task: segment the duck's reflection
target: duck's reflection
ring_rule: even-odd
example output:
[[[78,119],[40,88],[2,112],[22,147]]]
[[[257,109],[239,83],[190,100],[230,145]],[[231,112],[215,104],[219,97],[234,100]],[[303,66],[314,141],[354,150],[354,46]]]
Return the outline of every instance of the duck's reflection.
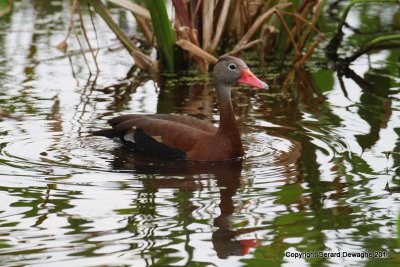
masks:
[[[241,181],[242,161],[240,160],[213,163],[207,162],[200,163],[159,160],[138,155],[132,155],[122,148],[118,148],[114,152],[113,168],[117,170],[131,170],[136,173],[147,174],[158,174],[166,177],[158,179],[147,179],[143,180],[144,187],[150,191],[157,190],[163,188],[170,188],[193,192],[205,188],[199,177],[203,175],[210,175],[215,180],[220,193],[220,215],[214,219],[213,225],[218,229],[212,233],[212,240],[213,246],[219,258],[226,258],[233,255],[239,256],[248,254],[251,248],[257,246],[259,242],[255,239],[240,239],[240,235],[258,230],[256,228],[248,229],[238,229],[232,230],[230,217],[235,212],[235,208],[233,198],[242,184]],[[194,204],[185,202],[186,206],[187,215],[191,216],[193,209],[187,209]],[[178,175],[179,178],[173,177]]]
[[[247,254],[251,247],[256,247],[258,243],[256,239],[237,240],[237,237],[242,234],[254,231],[254,229],[243,229],[231,230],[230,217],[235,211],[234,203],[232,198],[236,195],[237,191],[241,184],[241,179],[240,181],[242,166],[242,162],[221,163],[221,165],[215,173],[215,178],[217,182],[217,185],[220,190],[220,199],[221,199],[219,207],[221,212],[220,216],[214,219],[214,226],[219,227],[212,235],[212,240],[214,248],[219,258],[226,258],[231,255],[235,255],[238,256]]]

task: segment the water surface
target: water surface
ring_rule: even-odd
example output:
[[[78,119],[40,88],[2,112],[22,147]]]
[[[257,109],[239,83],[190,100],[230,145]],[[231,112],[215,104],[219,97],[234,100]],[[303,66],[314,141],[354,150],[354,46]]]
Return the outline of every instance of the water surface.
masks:
[[[324,55],[322,50],[306,69],[297,71],[273,62],[266,66],[252,68],[257,75],[271,84],[271,92],[262,92],[246,87],[234,87],[233,98],[246,152],[244,160],[221,163],[179,163],[154,159],[130,153],[114,141],[89,135],[91,130],[106,127],[107,119],[122,113],[178,113],[189,114],[217,124],[219,120],[215,94],[209,76],[186,75],[151,77],[136,70],[131,57],[119,44],[115,37],[99,19],[95,19],[102,49],[97,56],[101,71],[98,76],[88,53],[91,75],[81,55],[67,57],[54,47],[65,37],[68,24],[68,5],[62,1],[15,1],[13,12],[0,19],[0,108],[10,114],[0,120],[0,266],[351,266],[396,266],[400,264],[398,231],[399,195],[395,187],[399,185],[400,82],[399,51],[387,50],[362,57],[350,67],[364,80],[372,84],[373,91],[363,90],[353,77],[338,77],[332,64],[317,58]],[[390,254],[385,258],[328,258],[296,259],[286,256],[285,252],[309,252],[313,251],[344,252],[384,251]],[[137,34],[134,22],[128,14],[114,8],[113,15],[130,35]],[[364,6],[349,13],[355,28],[369,14]],[[70,38],[70,51],[80,51],[76,39]],[[350,44],[356,37],[349,27],[345,35]],[[392,27],[391,21],[382,21],[382,30]],[[378,7],[389,16],[394,14],[390,8]],[[287,87],[285,81],[294,73],[296,78]],[[94,33],[88,21],[90,39],[95,43]],[[384,190],[388,182],[393,191]],[[334,27],[324,20],[327,28]]]

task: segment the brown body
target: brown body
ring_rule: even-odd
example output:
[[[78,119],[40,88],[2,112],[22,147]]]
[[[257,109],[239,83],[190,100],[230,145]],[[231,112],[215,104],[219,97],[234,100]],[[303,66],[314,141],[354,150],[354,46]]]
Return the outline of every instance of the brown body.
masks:
[[[213,79],[217,93],[220,110],[220,124],[218,128],[209,123],[190,116],[170,114],[151,114],[147,115],[133,114],[119,116],[108,121],[113,130],[95,132],[95,134],[111,137],[116,136],[120,137],[123,141],[132,143],[134,148],[145,153],[168,157],[168,154],[175,155],[179,155],[179,158],[198,161],[219,161],[232,159],[240,157],[244,154],[242,147],[239,130],[236,123],[230,96],[231,84],[238,82],[246,83],[261,88],[267,88],[266,84],[260,81],[252,75],[243,61],[233,57],[222,57],[214,68],[213,75]]]

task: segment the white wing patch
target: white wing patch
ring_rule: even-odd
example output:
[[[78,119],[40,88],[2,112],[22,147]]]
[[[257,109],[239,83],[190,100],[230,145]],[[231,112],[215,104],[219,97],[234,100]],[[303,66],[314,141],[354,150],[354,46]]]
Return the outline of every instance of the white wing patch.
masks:
[[[135,143],[134,134],[131,132],[129,132],[125,134],[123,138],[125,139],[123,140],[130,142]]]
[[[162,143],[162,137],[160,136],[150,136],[157,141],[157,142]]]

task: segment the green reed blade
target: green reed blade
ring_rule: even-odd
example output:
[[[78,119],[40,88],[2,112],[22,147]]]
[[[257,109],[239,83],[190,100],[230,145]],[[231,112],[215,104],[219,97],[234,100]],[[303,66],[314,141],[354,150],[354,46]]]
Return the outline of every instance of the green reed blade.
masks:
[[[168,71],[173,72],[175,68],[174,47],[175,42],[175,38],[173,32],[171,28],[171,24],[167,13],[165,0],[144,0],[147,8],[150,12],[155,35],[156,36],[158,52],[160,53],[161,58],[162,62],[166,65]]]

